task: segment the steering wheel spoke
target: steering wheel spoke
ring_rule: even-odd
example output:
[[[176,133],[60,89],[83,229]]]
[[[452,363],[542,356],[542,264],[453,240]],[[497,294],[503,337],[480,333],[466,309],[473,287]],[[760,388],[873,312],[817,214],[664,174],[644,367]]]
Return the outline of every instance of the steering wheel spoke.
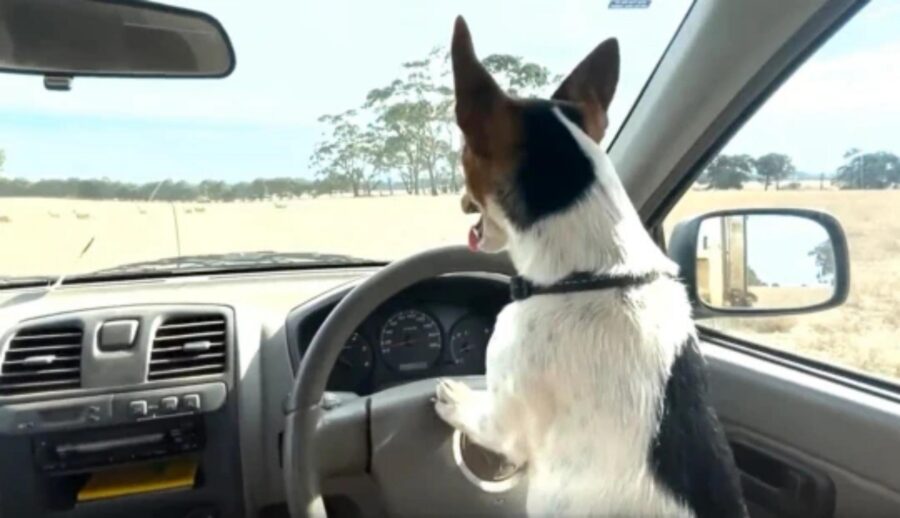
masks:
[[[393,295],[419,282],[442,275],[477,272],[510,275],[515,273],[506,256],[473,253],[464,247],[447,247],[424,252],[387,266],[362,282],[343,298],[322,324],[304,354],[290,397],[286,403],[286,421],[284,441],[284,481],[291,517],[322,516],[321,480],[365,473],[372,477],[380,490],[385,511],[392,516],[503,514],[521,515],[524,508],[524,483],[501,493],[485,490],[463,474],[456,456],[453,430],[435,414],[433,399],[437,380],[422,380],[391,388],[367,397],[325,394],[327,381],[344,344],[356,327],[375,309]]]
[[[521,516],[524,510],[524,484],[514,485],[500,493],[483,490],[490,484],[476,484],[465,472],[453,441],[458,439],[451,427],[438,417],[434,409],[433,399],[438,379],[429,379],[397,386],[374,395],[371,404],[372,461],[371,474],[380,488],[389,516],[418,516],[424,514],[443,514],[457,516],[484,515],[512,515]],[[460,379],[474,388],[484,388],[483,377],[475,376]]]
[[[316,457],[318,473],[323,478],[361,474],[366,472],[369,464],[369,443],[368,398],[342,396],[339,401],[327,401],[333,393],[327,393],[323,401],[320,417],[316,432]]]

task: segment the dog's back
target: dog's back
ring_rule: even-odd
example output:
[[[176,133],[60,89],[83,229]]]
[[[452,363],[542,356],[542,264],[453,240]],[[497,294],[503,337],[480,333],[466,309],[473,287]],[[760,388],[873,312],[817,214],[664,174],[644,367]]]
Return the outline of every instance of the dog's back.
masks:
[[[743,513],[729,450],[717,447],[724,441],[714,415],[707,408],[702,360],[697,351],[684,288],[674,280],[664,279],[633,289],[537,297],[509,305],[501,314],[489,349],[488,369],[509,380],[526,403],[524,426],[528,427],[529,515],[655,515],[739,516]]]
[[[607,114],[619,74],[618,44],[612,39],[600,44],[564,81],[551,100],[520,100],[505,95],[478,61],[466,25],[459,20],[452,45],[457,118],[465,138],[463,157],[467,191],[463,203],[464,210],[480,212],[481,218],[470,231],[469,246],[488,253],[506,248],[521,277],[532,289],[501,312],[487,350],[487,391],[474,394],[450,382],[438,386],[437,411],[447,422],[467,433],[473,440],[528,466],[528,507],[530,515],[617,515],[725,517],[746,515],[732,455],[708,399],[704,362],[699,352],[685,288],[674,278],[677,269],[648,235],[600,142],[606,130]]]

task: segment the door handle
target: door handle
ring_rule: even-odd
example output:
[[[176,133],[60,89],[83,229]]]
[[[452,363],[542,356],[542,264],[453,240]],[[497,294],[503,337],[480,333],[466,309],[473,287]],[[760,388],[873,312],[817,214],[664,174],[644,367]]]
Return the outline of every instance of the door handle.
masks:
[[[751,515],[771,516],[789,518],[828,518],[834,515],[835,499],[834,484],[828,476],[820,470],[813,468],[787,456],[775,453],[757,444],[742,439],[730,441],[740,476],[745,498],[751,508]]]

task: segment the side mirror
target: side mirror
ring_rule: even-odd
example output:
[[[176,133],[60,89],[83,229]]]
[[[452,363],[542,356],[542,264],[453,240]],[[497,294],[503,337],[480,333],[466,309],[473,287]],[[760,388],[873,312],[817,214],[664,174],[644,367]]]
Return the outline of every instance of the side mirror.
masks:
[[[669,255],[678,265],[693,305],[695,318],[730,316],[769,316],[814,312],[841,305],[849,294],[849,256],[846,238],[841,226],[835,218],[823,212],[800,209],[737,209],[704,214],[679,223],[675,228],[670,239]]]

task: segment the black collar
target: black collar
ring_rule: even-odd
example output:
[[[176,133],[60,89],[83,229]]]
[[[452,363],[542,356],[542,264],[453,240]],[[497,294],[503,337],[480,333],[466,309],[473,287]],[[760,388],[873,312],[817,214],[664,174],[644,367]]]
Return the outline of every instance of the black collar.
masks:
[[[606,289],[634,287],[644,285],[669,274],[654,272],[639,275],[627,274],[616,275],[610,274],[598,274],[583,272],[576,272],[551,285],[536,285],[531,281],[521,276],[515,276],[510,279],[510,292],[512,300],[516,301],[527,299],[533,295],[556,294]]]

